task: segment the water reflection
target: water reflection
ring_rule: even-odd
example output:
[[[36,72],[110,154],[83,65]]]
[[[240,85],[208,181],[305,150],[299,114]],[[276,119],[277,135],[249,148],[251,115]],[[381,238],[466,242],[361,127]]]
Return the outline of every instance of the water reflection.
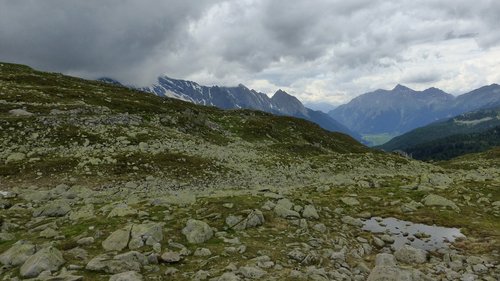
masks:
[[[395,240],[393,245],[397,249],[406,244],[410,245],[416,248],[427,250],[434,250],[448,247],[449,243],[454,241],[458,238],[465,237],[458,228],[450,228],[438,226],[432,226],[401,220],[394,218],[381,218],[373,217],[370,219],[365,221],[362,229],[374,233],[384,233],[390,235]]]

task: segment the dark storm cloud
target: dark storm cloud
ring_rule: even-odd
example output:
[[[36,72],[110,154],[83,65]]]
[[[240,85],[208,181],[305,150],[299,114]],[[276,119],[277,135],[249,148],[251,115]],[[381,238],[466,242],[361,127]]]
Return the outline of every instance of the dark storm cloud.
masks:
[[[51,0],[42,1],[34,0],[9,1],[3,0],[0,5],[0,59],[28,64],[46,69],[67,72],[80,72],[88,74],[105,75],[132,76],[131,69],[135,69],[136,75],[147,61],[154,65],[154,59],[166,51],[174,52],[183,46],[182,38],[191,19],[195,21],[212,1],[201,1],[196,5],[182,0],[174,1],[90,0],[79,1]]]
[[[44,0],[0,0],[0,60],[24,63],[40,68],[89,77],[110,76],[129,83],[149,83],[160,73],[210,84],[230,84],[245,83],[263,90],[274,91],[276,87],[285,88],[312,102],[327,98],[332,104],[375,87],[386,87],[401,82],[425,86],[432,82],[451,91],[477,80],[473,83],[484,83],[499,78],[497,74],[500,18],[500,2],[496,0],[382,0],[288,0],[212,0],[208,1],[168,0],[135,1],[131,0],[83,1]]]

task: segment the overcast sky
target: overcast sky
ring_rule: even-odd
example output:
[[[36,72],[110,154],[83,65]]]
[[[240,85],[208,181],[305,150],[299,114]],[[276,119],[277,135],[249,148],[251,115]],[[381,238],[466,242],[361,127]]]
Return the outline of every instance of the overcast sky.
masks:
[[[108,76],[123,82],[142,86],[152,83],[158,75],[165,74],[173,78],[188,79],[207,85],[235,85],[242,83],[257,90],[270,93],[282,88],[307,103],[326,102],[336,104],[347,102],[355,96],[379,88],[389,89],[400,83],[416,89],[435,86],[453,94],[459,94],[487,84],[500,83],[500,0],[244,0],[223,1],[219,0],[74,0],[0,0],[0,60],[28,64],[36,68],[89,78]]]

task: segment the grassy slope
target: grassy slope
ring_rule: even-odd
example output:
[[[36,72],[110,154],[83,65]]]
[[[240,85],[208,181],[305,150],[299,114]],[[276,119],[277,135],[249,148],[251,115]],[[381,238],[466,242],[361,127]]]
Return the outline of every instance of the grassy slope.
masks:
[[[55,73],[39,72],[25,66],[1,63],[0,70],[0,134],[2,153],[0,153],[0,176],[11,177],[38,177],[48,175],[70,175],[82,169],[82,161],[89,161],[97,165],[85,165],[82,175],[90,177],[96,174],[106,177],[119,179],[134,176],[143,176],[147,173],[168,173],[167,177],[184,180],[195,174],[206,180],[208,175],[205,171],[212,169],[220,173],[234,169],[215,159],[219,155],[209,155],[200,149],[192,152],[197,146],[230,151],[227,147],[234,147],[237,152],[244,150],[257,155],[251,160],[264,166],[273,164],[278,158],[282,165],[296,164],[305,158],[314,162],[322,155],[353,153],[368,153],[368,149],[347,135],[329,132],[310,122],[297,118],[278,116],[252,110],[235,110],[225,111],[212,107],[201,106],[173,99],[159,97],[123,87],[65,76]],[[27,156],[26,161],[4,163],[11,152],[24,152]],[[9,110],[23,108],[35,115],[18,117],[8,114]],[[142,142],[155,147],[145,151],[136,148]],[[56,115],[54,110],[64,111]],[[100,158],[97,162],[90,157]],[[100,157],[99,153],[110,158]]]

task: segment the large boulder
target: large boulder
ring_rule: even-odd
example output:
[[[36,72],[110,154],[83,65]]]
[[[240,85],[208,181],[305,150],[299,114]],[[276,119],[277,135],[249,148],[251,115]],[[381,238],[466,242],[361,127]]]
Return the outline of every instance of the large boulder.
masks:
[[[70,206],[66,201],[62,200],[56,200],[58,201],[53,201],[46,204],[40,207],[33,212],[33,216],[36,217],[44,216],[51,217],[58,217],[66,215],[67,213],[71,211],[71,207]]]
[[[108,215],[108,218],[117,217],[122,217],[126,216],[133,215],[137,214],[137,210],[136,210],[132,208],[126,204],[118,204],[117,206],[112,209]]]
[[[99,255],[94,258],[88,262],[85,269],[91,271],[102,272],[110,274],[114,274],[121,273],[129,271],[134,271],[139,272],[141,269],[141,265],[140,261],[136,261],[130,258],[118,259],[112,258],[107,255]]]
[[[131,226],[127,226],[123,228],[115,231],[102,242],[102,247],[107,251],[121,251],[126,248],[129,242],[130,232],[132,227]]]
[[[17,152],[13,152],[15,153],[11,153],[7,158],[5,162],[7,164],[13,162],[18,162],[24,160],[26,157],[27,156],[23,153]]]
[[[231,215],[226,218],[226,223],[231,229],[238,230],[244,230],[244,229],[256,227],[262,225],[265,221],[263,213],[259,210],[253,210],[247,215],[246,219],[241,216],[235,216]]]
[[[20,271],[21,276],[31,278],[36,277],[42,272],[48,270],[52,272],[58,270],[65,262],[61,252],[57,249],[51,246],[39,251],[26,260],[24,264],[21,266]]]
[[[428,206],[449,207],[454,210],[458,212],[460,210],[458,206],[452,201],[448,199],[438,195],[432,194],[430,194],[423,199],[423,205]]]
[[[131,250],[140,248],[145,245],[153,246],[154,244],[159,243],[163,240],[163,224],[159,223],[145,223],[143,224],[136,224],[132,226],[130,234],[130,241],[128,245]]]
[[[376,256],[375,266],[369,275],[366,281],[412,281],[413,279],[411,272],[402,269],[397,266],[394,256],[390,254],[383,253]]]
[[[304,208],[302,215],[304,218],[309,219],[319,219],[319,215],[316,209],[313,205],[306,205]]]
[[[182,234],[184,234],[189,243],[197,244],[198,243],[203,243],[213,237],[213,231],[210,226],[206,223],[202,221],[191,219],[189,219],[186,225],[182,230]]]
[[[92,204],[88,204],[75,211],[71,211],[71,212],[69,215],[69,219],[73,221],[86,220],[95,218],[94,209],[93,205]]]
[[[17,266],[22,264],[31,256],[36,253],[36,246],[26,241],[21,240],[17,242],[10,248],[6,251],[0,255],[0,263],[7,266]]]
[[[425,263],[427,259],[427,252],[424,250],[415,248],[408,245],[404,245],[404,246],[396,250],[394,254],[395,258],[399,261],[408,264],[413,264],[417,263],[418,264]]]

